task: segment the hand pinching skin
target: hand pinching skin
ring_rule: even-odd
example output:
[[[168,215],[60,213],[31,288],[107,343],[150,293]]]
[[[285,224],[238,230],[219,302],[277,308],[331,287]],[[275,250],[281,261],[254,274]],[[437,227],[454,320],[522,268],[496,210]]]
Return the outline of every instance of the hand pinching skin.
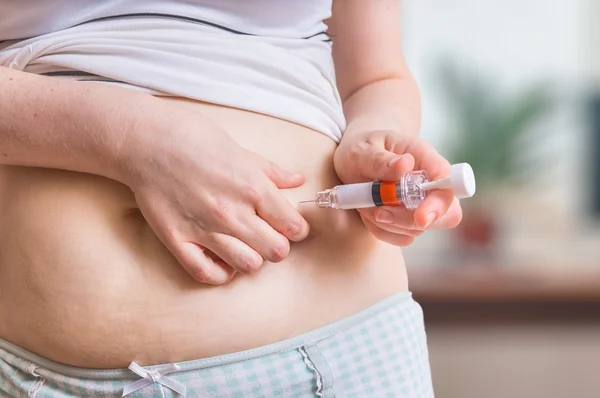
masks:
[[[335,168],[341,181],[345,184],[372,181],[399,181],[402,176],[415,170],[424,170],[432,181],[449,177],[451,173],[451,164],[428,143],[417,136],[401,134],[391,130],[380,130],[361,134],[357,134],[342,142],[336,152],[334,159]],[[406,246],[412,243],[415,237],[420,235],[427,229],[448,229],[457,227],[462,219],[462,208],[452,189],[436,189],[431,191],[415,209],[409,209],[404,206],[388,206],[358,209],[360,216],[367,228],[380,240],[399,246]]]

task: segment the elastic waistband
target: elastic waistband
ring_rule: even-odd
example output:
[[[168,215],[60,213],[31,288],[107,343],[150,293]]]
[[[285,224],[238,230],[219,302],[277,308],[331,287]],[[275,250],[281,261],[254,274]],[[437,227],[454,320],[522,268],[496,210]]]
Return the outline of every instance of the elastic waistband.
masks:
[[[360,324],[391,307],[403,303],[407,305],[418,305],[412,298],[412,292],[404,292],[396,294],[352,315],[295,337],[261,347],[224,355],[202,359],[186,361],[176,363],[180,368],[180,372],[193,371],[210,367],[219,366],[285,351],[296,349],[300,347],[314,344],[319,341]],[[20,358],[35,364],[50,371],[73,377],[101,379],[121,378],[130,376],[131,371],[127,369],[95,369],[81,368],[65,365],[40,356],[8,342],[0,338],[0,349]],[[143,367],[149,371],[164,366],[164,364],[158,364]]]

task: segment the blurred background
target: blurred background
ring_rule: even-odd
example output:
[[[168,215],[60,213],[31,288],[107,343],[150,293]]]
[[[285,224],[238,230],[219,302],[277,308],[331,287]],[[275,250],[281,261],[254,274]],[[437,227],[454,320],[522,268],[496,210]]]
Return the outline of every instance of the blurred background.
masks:
[[[402,2],[405,55],[423,93],[423,136],[453,162],[470,162],[475,171],[479,190],[474,198],[463,201],[464,220],[457,230],[428,233],[405,250],[413,294],[424,308],[437,398],[563,397],[600,398],[600,0],[455,0],[433,1],[406,0]]]

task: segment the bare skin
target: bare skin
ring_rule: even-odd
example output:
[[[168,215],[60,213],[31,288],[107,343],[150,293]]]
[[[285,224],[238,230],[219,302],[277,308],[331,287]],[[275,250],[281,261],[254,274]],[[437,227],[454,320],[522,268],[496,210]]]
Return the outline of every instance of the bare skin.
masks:
[[[59,362],[89,368],[125,367],[132,359],[143,365],[188,360],[237,351],[285,339],[344,317],[408,287],[401,249],[427,228],[451,228],[460,221],[460,208],[448,195],[432,195],[415,213],[392,209],[393,221],[379,222],[379,209],[361,212],[326,210],[296,204],[318,191],[343,182],[394,177],[418,164],[439,178],[447,171],[446,161],[418,139],[418,91],[401,57],[397,1],[380,0],[365,8],[362,0],[334,2],[334,19],[330,21],[339,85],[349,126],[340,146],[318,132],[268,116],[179,99],[168,100],[92,83],[63,82],[0,68],[0,148],[0,322],[0,338]],[[391,160],[402,155],[402,160],[390,166]]]
[[[215,287],[199,284],[190,277],[158,240],[141,215],[131,192],[126,186],[101,177],[63,171],[5,166],[1,168],[2,194],[0,284],[0,336],[18,345],[57,361],[83,367],[124,367],[132,360],[145,364],[179,361],[226,353],[278,341],[350,314],[387,296],[407,289],[404,266],[399,248],[378,241],[368,232],[355,213],[320,210],[307,205],[300,210],[311,226],[310,237],[293,246],[290,255],[281,263],[267,263],[253,276],[238,275],[226,285]],[[243,145],[260,153],[280,164],[303,172],[307,182],[301,187],[284,191],[285,197],[292,203],[311,197],[314,192],[339,183],[334,173],[332,161],[335,145],[330,139],[313,131],[275,119],[242,111],[184,102],[184,106],[214,118]],[[293,152],[287,151],[290,140],[295,143]]]

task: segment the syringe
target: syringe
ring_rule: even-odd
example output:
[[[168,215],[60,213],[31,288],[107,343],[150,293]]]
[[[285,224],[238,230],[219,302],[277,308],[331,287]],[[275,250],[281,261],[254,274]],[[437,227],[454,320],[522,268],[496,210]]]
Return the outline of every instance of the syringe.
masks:
[[[314,202],[319,208],[348,209],[354,209],[378,206],[397,206],[402,205],[411,210],[416,209],[426,197],[428,192],[433,189],[452,189],[455,196],[459,199],[472,197],[475,193],[476,187],[474,172],[470,165],[466,163],[459,163],[451,166],[450,176],[436,181],[430,181],[427,171],[415,171],[404,174],[399,181],[379,181],[341,185],[316,193],[315,199],[299,202],[303,203]]]

